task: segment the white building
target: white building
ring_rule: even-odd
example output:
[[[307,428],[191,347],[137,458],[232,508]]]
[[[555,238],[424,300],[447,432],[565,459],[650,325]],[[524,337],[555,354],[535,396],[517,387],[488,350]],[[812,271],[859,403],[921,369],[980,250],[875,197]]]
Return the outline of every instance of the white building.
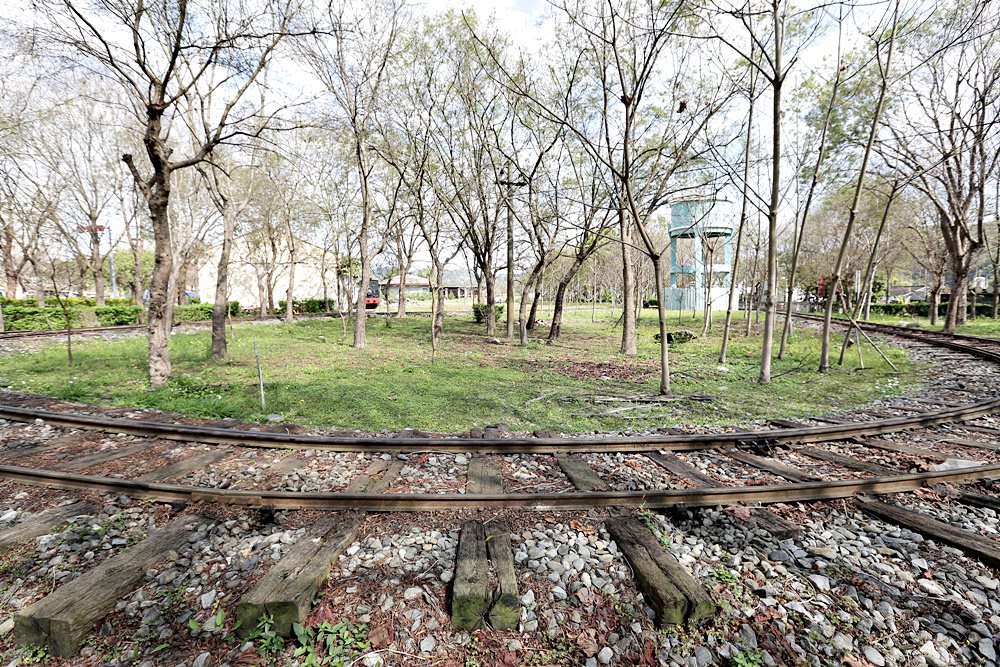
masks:
[[[239,302],[242,309],[258,308],[262,302],[267,303],[267,287],[270,282],[275,308],[280,300],[284,300],[288,289],[290,254],[285,239],[274,246],[260,241],[260,237],[242,236],[236,238],[231,251],[228,274],[229,295],[227,300]],[[293,293],[294,300],[319,299],[324,298],[324,277],[326,282],[327,298],[336,301],[336,278],[333,254],[329,251],[324,259],[322,248],[303,240],[297,240]],[[209,246],[197,276],[197,290],[203,302],[213,302],[215,298],[218,263],[221,251],[221,243]]]

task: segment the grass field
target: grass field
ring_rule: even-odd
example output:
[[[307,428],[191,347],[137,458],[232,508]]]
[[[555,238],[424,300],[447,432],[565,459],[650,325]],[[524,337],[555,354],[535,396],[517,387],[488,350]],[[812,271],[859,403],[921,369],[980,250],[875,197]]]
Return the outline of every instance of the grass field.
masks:
[[[658,347],[654,311],[643,311],[637,357],[629,359],[617,354],[621,329],[612,329],[613,314],[599,310],[592,324],[590,307],[569,311],[561,340],[551,346],[537,340],[525,347],[492,344],[469,315],[449,316],[437,358],[431,361],[428,317],[368,320],[368,349],[353,351],[339,320],[327,319],[237,326],[229,362],[215,363],[208,358],[209,332],[175,333],[170,342],[175,375],[167,387],[150,392],[145,379],[145,339],[138,337],[121,340],[77,342],[74,346],[75,365],[68,368],[63,344],[54,341],[35,351],[0,355],[0,386],[76,401],[164,409],[198,417],[264,420],[269,412],[303,425],[370,430],[413,428],[449,432],[502,423],[515,430],[547,429],[568,432],[635,429],[682,423],[723,424],[768,417],[793,417],[849,408],[879,397],[900,393],[902,387],[919,381],[922,372],[901,350],[888,348],[901,373],[893,373],[870,348],[864,358],[869,369],[835,368],[826,375],[817,375],[818,339],[810,330],[797,331],[786,359],[774,361],[772,385],[757,385],[760,338],[744,338],[741,326],[732,339],[728,364],[721,368],[717,362],[721,325],[708,337],[672,346],[673,388],[677,399],[663,405],[605,400],[652,394],[658,386]],[[253,349],[256,340],[264,370],[267,411],[260,409]],[[700,330],[700,325],[687,315],[672,314],[669,326]]]

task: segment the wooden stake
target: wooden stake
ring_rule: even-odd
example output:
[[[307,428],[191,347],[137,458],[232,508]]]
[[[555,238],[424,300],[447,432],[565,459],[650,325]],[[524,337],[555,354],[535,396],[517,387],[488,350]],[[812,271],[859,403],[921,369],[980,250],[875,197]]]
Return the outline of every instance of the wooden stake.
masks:
[[[261,406],[263,412],[266,412],[266,400],[264,390],[262,370],[256,339],[253,345],[257,368],[258,375]]]

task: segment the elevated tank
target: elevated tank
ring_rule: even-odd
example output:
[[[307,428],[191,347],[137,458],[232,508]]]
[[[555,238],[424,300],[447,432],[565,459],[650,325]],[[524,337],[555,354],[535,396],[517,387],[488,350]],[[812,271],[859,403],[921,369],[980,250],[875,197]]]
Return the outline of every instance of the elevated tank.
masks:
[[[670,269],[670,286],[665,289],[664,302],[669,309],[704,310],[706,298],[711,300],[712,308],[719,309],[725,305],[732,279],[732,266],[733,238],[736,227],[732,202],[721,198],[694,198],[672,204],[668,232],[671,240]]]

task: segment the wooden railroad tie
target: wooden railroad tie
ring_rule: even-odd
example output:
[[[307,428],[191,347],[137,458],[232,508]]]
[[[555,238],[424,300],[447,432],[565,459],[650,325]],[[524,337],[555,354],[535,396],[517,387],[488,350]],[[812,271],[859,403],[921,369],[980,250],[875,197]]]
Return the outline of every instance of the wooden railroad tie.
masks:
[[[480,521],[467,521],[462,525],[456,555],[456,562],[452,596],[452,623],[454,627],[469,630],[480,628],[489,610],[489,604],[492,596],[489,590],[489,570],[484,527]]]
[[[905,454],[921,458],[940,463],[947,459],[947,455],[931,450],[914,447],[893,441],[877,439],[859,439],[861,444],[870,447],[892,452]]]
[[[149,449],[154,445],[151,441],[141,441],[120,447],[87,455],[62,462],[51,468],[55,470],[82,470],[107,463],[136,454]]]
[[[205,518],[189,515],[182,515],[163,527],[151,533],[147,538],[104,561],[93,569],[62,586],[41,600],[16,613],[14,629],[16,642],[22,646],[45,646],[53,656],[70,657],[76,652],[94,625],[113,610],[118,600],[135,589],[149,568],[166,559],[168,552],[182,548],[190,534],[206,523]]]
[[[964,493],[957,499],[961,502],[970,505],[983,508],[991,509],[1000,514],[1000,498],[988,495],[975,493]]]
[[[656,613],[658,626],[677,625],[685,623],[696,623],[715,615],[717,609],[706,590],[669,554],[640,520],[632,517],[619,517],[606,520],[605,527],[632,567],[636,581],[645,598]]]
[[[320,521],[309,528],[304,536],[297,541],[280,560],[235,606],[239,637],[245,638],[257,627],[261,618],[266,614],[273,617],[273,630],[283,637],[292,636],[292,623],[303,623],[312,607],[314,597],[327,578],[335,560],[354,540],[362,524],[362,517],[356,516],[351,518],[333,517]]]
[[[58,450],[78,443],[90,434],[87,432],[78,432],[59,436],[51,439],[44,445],[37,444],[13,449],[0,449],[0,459],[13,459],[45,453]]]
[[[303,623],[311,610],[316,593],[326,580],[336,560],[354,541],[362,525],[365,513],[350,515],[339,515],[325,519],[313,525],[237,604],[236,615],[239,626],[238,635],[245,639],[256,627],[265,614],[273,617],[273,630],[283,637],[292,636],[292,623]],[[388,488],[401,471],[403,462],[394,458],[388,461],[380,459],[372,462],[364,472],[355,477],[347,488],[348,493],[379,493]]]
[[[51,508],[29,516],[21,522],[6,528],[0,531],[0,551],[20,542],[38,537],[49,533],[54,527],[62,524],[77,516],[92,514],[95,510],[92,504],[77,501],[72,503]]]
[[[796,452],[818,460],[821,460],[854,470],[865,472],[879,476],[892,476],[901,474],[900,470],[860,460],[847,456],[812,447],[804,447],[795,450]]]
[[[1000,543],[985,537],[931,518],[922,513],[907,509],[898,505],[865,498],[859,497],[854,500],[862,510],[878,518],[901,526],[926,537],[957,548],[987,565],[994,568],[1000,567]]]
[[[607,491],[609,487],[599,475],[580,456],[557,456],[558,464],[564,473],[577,489],[584,492],[601,491]]]
[[[648,453],[646,456],[673,474],[685,479],[696,488],[709,488],[722,486],[720,482],[702,472],[694,466],[682,460],[672,452],[666,451],[658,453]],[[794,538],[801,534],[801,528],[765,508],[752,508],[750,514],[749,523],[768,532],[778,539]],[[731,515],[740,520],[736,515]]]
[[[171,478],[180,477],[194,470],[210,467],[228,456],[232,450],[227,447],[221,447],[190,456],[174,463],[157,469],[138,478],[139,481],[159,481]]]
[[[520,604],[510,534],[505,524],[494,520],[484,525],[478,521],[468,521],[462,526],[456,561],[452,600],[452,623],[457,628],[474,629],[482,627],[485,617],[494,629],[502,630],[515,629],[520,621]],[[488,457],[475,457],[469,462],[466,487],[469,494],[502,494],[502,477],[500,469]],[[490,562],[495,572],[498,584],[496,591],[490,588]]]
[[[977,449],[981,449],[991,451],[1000,451],[1000,446],[959,437],[949,436],[938,440],[939,443],[954,445]]]

